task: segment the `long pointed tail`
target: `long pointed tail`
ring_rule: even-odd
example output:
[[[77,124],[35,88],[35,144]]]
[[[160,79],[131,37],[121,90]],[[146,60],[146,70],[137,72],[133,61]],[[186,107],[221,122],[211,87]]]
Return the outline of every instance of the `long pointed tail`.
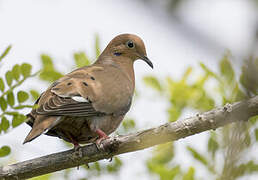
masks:
[[[34,121],[33,126],[31,130],[27,136],[26,137],[23,143],[24,144],[31,141],[39,136],[46,131],[50,129],[56,125],[60,122],[61,118],[60,116],[38,116],[36,120]]]

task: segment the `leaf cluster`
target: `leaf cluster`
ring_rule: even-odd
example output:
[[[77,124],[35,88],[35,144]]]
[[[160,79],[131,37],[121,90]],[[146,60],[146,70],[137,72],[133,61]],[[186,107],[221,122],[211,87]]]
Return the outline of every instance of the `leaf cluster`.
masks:
[[[5,72],[4,77],[0,77],[0,130],[0,134],[8,132],[11,127],[14,128],[18,126],[26,120],[26,116],[19,111],[25,108],[33,108],[33,105],[26,104],[29,98],[29,94],[23,90],[19,90],[24,81],[31,77],[35,76],[38,73],[32,74],[31,71],[32,68],[30,64],[26,63],[16,64],[9,70]],[[11,148],[7,146],[2,146],[0,149],[0,157],[4,157],[10,154]],[[0,63],[5,58],[11,49],[11,46],[8,46],[5,50],[0,57]]]
[[[242,72],[238,78],[232,65],[229,53],[226,53],[219,62],[219,72],[214,72],[203,63],[200,64],[203,74],[193,81],[191,77],[193,69],[190,67],[185,71],[181,79],[175,80],[168,76],[164,82],[153,76],[147,76],[143,79],[146,85],[165,97],[169,104],[168,111],[169,117],[168,121],[177,121],[186,109],[196,110],[197,112],[206,111],[215,108],[216,105],[220,106],[247,98],[251,95],[257,95],[258,91],[258,79],[256,75],[258,72],[258,59],[251,58],[246,60],[242,68]],[[256,121],[257,117],[252,117],[249,124],[239,124],[226,126],[217,131],[210,131],[206,152],[200,152],[192,146],[187,145],[186,149],[193,158],[206,170],[210,177],[216,177],[216,179],[232,179],[256,172],[257,173],[258,162],[252,161],[242,161],[244,154],[252,144],[257,143],[258,135],[257,125]],[[150,172],[158,175],[162,179],[196,179],[195,172],[200,170],[196,170],[194,166],[190,166],[186,172],[180,169],[182,162],[176,162],[172,159],[175,156],[173,143],[168,143],[170,144],[157,146],[153,151],[153,155],[147,162],[147,166]],[[218,160],[222,154],[226,155],[223,161]]]

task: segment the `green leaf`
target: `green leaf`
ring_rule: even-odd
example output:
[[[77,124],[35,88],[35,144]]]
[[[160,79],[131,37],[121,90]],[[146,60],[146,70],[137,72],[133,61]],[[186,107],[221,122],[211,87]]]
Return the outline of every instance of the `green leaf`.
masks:
[[[170,162],[174,156],[174,144],[170,142],[168,143],[167,143],[156,146],[153,152],[153,156],[151,160],[153,162],[151,163],[160,164],[166,164]]]
[[[126,132],[127,131],[131,129],[135,128],[135,121],[132,119],[125,119],[122,123],[122,125]]]
[[[21,73],[21,70],[19,69],[21,69],[19,65],[17,64],[13,66],[12,71],[13,78],[17,81],[18,81]]]
[[[7,95],[7,103],[11,106],[13,106],[15,102],[14,96],[13,92],[9,92]]]
[[[176,176],[180,173],[180,166],[178,165],[174,167],[170,168],[170,167],[164,165],[160,165],[154,164],[150,162],[149,161],[147,165],[150,172],[155,173],[160,176],[159,180],[173,180],[175,177]]]
[[[122,166],[122,162],[118,157],[114,157],[114,162],[113,160],[112,164],[108,164],[107,167],[107,171],[111,173],[113,172],[117,172],[120,168]]]
[[[189,146],[187,146],[187,149],[196,160],[200,162],[206,166],[208,165],[208,162],[206,158],[195,150],[195,149]]]
[[[48,55],[44,54],[41,54],[41,61],[44,69],[50,70],[54,70],[55,68],[54,67],[52,58]]]
[[[11,71],[7,71],[5,75],[6,81],[9,87],[10,86],[11,86],[13,80],[13,76]]]
[[[4,157],[10,154],[11,150],[10,147],[6,146],[2,146],[0,149],[0,157]]]
[[[184,73],[182,79],[182,81],[186,81],[190,75],[191,75],[193,67],[192,69],[192,67],[188,67]]]
[[[256,127],[255,132],[255,136],[257,142],[258,140],[258,129]]]
[[[77,67],[81,67],[90,65],[90,63],[89,59],[84,52],[76,52],[78,53],[74,53],[74,59]]]
[[[227,56],[226,54],[220,62],[220,71],[221,75],[225,76],[223,77],[228,81],[226,82],[232,83],[232,82],[234,79],[234,71],[230,62],[228,58],[228,54]]]
[[[31,178],[29,179],[34,180],[50,180],[52,176],[52,174],[50,173],[48,174],[42,175],[37,177]],[[86,180],[86,179],[85,178],[85,180]]]
[[[152,76],[145,76],[143,79],[144,83],[148,86],[149,86],[154,89],[160,92],[162,91],[162,87],[159,81],[156,77]]]
[[[200,66],[206,73],[207,74],[210,76],[214,77],[214,78],[218,79],[220,78],[205,65],[206,64],[200,63]]]
[[[0,106],[3,112],[4,111],[7,109],[7,104],[6,100],[2,97],[0,99]]]
[[[183,180],[194,180],[194,175],[195,171],[194,167],[190,167],[187,173],[185,175],[184,173]]]
[[[41,79],[47,81],[52,82],[62,77],[63,76],[62,73],[58,72],[59,71],[55,70],[51,57],[45,54],[42,54],[41,56],[41,60],[42,62],[43,68],[39,76],[40,78]]]
[[[45,80],[43,81],[53,82],[57,80],[63,76],[61,73],[54,71],[49,71],[43,70],[40,74],[40,79]]]
[[[2,78],[0,78],[0,90],[3,92],[5,88],[4,82]]]
[[[240,83],[244,86],[247,91],[251,91],[252,93],[257,94],[258,92],[258,80],[257,76],[253,76],[258,73],[258,58],[254,59],[251,56],[250,58],[244,61],[244,65],[242,67],[242,73],[240,77]]]
[[[6,112],[7,115],[13,115],[11,116],[15,115],[18,115],[19,113],[15,111],[11,111],[13,112]]]
[[[233,170],[235,171],[232,172],[232,176],[233,174],[235,178],[233,179],[236,179],[236,177],[240,177],[246,174],[250,174],[256,172],[257,174],[258,170],[258,164],[257,164],[253,161],[251,160],[246,163],[240,164],[237,168],[236,166]]]
[[[12,121],[12,127],[14,128],[18,126],[23,123],[26,119],[26,116],[25,116],[21,114],[17,114],[19,115],[14,115]]]
[[[100,42],[99,37],[96,33],[95,38],[95,50],[96,58],[101,54],[100,47]]]
[[[99,173],[101,171],[101,167],[99,163],[100,162],[94,162],[94,164],[93,168],[97,170]]]
[[[180,108],[177,106],[171,106],[167,111],[169,114],[169,122],[175,122],[180,117],[181,113],[182,113]]]
[[[29,97],[28,93],[27,93],[24,91],[19,91],[17,94],[18,102],[21,103],[26,101]]]
[[[2,59],[7,55],[11,48],[11,45],[9,45],[1,55],[0,58],[0,63]]]
[[[218,141],[217,143],[216,137],[214,132],[211,132],[210,139],[209,137],[208,144],[208,152],[211,152],[212,154],[212,158],[214,159],[216,151],[218,150],[219,146]]]
[[[39,98],[40,94],[35,90],[30,90],[30,93],[34,100],[37,100]]]
[[[27,63],[23,63],[20,68],[22,74],[25,79],[27,77],[30,76],[32,67],[31,65]]]
[[[6,132],[10,126],[10,124],[6,117],[4,117],[6,116],[2,117],[1,122],[1,127],[4,132]]]
[[[254,116],[253,116],[248,119],[248,123],[249,121],[252,125],[256,124],[257,121],[258,123],[258,115]]]
[[[251,144],[251,139],[250,135],[248,131],[245,132],[245,137],[244,142],[246,146],[250,146]]]

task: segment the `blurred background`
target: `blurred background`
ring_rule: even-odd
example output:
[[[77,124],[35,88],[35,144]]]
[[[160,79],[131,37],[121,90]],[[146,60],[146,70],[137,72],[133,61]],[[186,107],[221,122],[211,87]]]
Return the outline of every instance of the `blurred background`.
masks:
[[[207,0],[138,0],[124,1],[112,0],[108,1],[70,0],[0,0],[0,65],[0,149],[0,166],[26,160],[72,148],[72,146],[57,138],[43,135],[26,145],[21,145],[30,127],[24,123],[24,115],[29,112],[32,107],[34,99],[56,79],[76,68],[93,62],[111,39],[122,33],[132,33],[141,37],[145,43],[148,56],[154,64],[153,70],[140,61],[135,63],[136,89],[133,105],[125,120],[115,134],[125,134],[175,121],[230,103],[250,97],[257,94],[258,84],[257,76],[258,70],[258,0],[219,0],[215,1]],[[257,153],[258,127],[256,121],[257,117],[253,117],[249,122],[231,125],[212,131],[206,132],[173,142],[136,152],[124,154],[116,157],[110,164],[107,160],[89,164],[91,169],[82,166],[78,171],[74,168],[35,178],[33,179],[94,179],[159,179],[163,180],[178,179],[190,180],[197,179],[219,179],[224,180],[243,179],[258,179],[258,164]]]

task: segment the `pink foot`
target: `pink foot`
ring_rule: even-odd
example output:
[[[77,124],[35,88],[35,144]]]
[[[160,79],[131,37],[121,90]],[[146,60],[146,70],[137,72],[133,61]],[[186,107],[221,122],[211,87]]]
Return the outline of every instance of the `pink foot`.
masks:
[[[78,151],[81,146],[76,142],[73,142],[75,152],[76,151]]]
[[[110,137],[106,135],[105,132],[101,131],[103,130],[97,129],[96,132],[99,136],[99,137],[96,142],[96,144],[99,148],[100,146],[102,141],[109,138]]]
[[[67,134],[68,138],[72,141],[71,142],[74,146],[74,150],[77,151],[78,151],[81,146],[79,144],[68,132]]]

